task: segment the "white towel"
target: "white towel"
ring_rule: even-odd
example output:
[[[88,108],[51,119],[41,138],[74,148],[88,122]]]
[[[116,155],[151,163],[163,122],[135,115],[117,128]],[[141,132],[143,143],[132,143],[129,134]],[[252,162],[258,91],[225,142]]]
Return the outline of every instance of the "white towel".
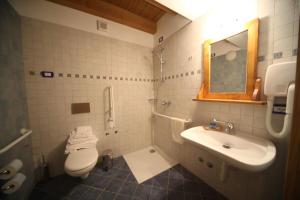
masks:
[[[183,144],[184,142],[184,141],[180,134],[184,131],[185,127],[186,120],[181,119],[177,118],[171,118],[171,125],[172,137],[174,141],[180,144]]]
[[[88,126],[80,126],[76,128],[74,129],[76,130],[74,130],[70,133],[70,137],[74,139],[88,138],[92,136],[93,136],[92,129],[92,127]]]
[[[90,136],[90,134],[86,133],[78,133],[71,136],[73,139],[83,139],[91,137]]]
[[[71,153],[79,149],[88,148],[94,148],[96,145],[98,140],[95,136],[92,131],[92,128],[89,126],[82,126],[78,127],[70,133],[70,134],[66,147],[65,154]]]
[[[79,133],[86,133],[84,134],[89,133],[87,134],[91,133],[92,133],[92,127],[90,126],[80,126],[76,128],[76,132]]]
[[[89,136],[91,137],[83,138],[69,138],[68,143],[69,144],[77,144],[87,142],[92,142],[98,139],[94,136]]]

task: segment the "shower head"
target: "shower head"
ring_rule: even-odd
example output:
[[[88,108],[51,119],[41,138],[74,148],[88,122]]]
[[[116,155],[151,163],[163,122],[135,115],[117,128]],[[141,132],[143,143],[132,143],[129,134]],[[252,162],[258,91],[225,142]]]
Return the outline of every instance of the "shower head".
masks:
[[[157,48],[152,51],[152,53],[156,55],[157,57],[161,58],[164,50],[164,47],[162,46],[158,46]]]
[[[162,53],[164,50],[165,49],[163,44],[159,44],[157,47],[156,46],[152,52],[154,52],[152,53],[158,52]]]

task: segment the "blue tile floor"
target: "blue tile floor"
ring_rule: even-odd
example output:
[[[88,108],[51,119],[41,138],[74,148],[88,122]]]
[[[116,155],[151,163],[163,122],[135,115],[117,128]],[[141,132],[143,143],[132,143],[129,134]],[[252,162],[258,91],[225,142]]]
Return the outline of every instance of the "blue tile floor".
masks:
[[[95,167],[87,179],[83,180],[65,175],[58,176],[49,180],[45,183],[38,184],[34,189],[29,199],[32,200],[55,200],[59,199],[70,200],[223,200],[227,199],[220,194],[201,180],[189,172],[179,164],[140,184],[138,184],[126,163],[123,157],[114,158],[114,167],[107,172],[103,171],[99,166]]]

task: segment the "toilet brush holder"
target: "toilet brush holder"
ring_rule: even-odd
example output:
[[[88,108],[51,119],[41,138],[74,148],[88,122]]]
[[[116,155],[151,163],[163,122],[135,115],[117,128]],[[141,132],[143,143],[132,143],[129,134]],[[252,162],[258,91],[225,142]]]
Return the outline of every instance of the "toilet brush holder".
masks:
[[[103,153],[102,158],[102,169],[105,171],[107,171],[113,167],[113,153],[111,149],[107,149],[109,150],[105,150]]]

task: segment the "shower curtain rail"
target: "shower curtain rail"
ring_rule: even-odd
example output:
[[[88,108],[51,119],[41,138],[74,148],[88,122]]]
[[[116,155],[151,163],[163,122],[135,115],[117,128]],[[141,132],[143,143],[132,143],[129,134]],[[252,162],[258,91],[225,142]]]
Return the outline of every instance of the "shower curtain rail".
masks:
[[[0,150],[0,155],[4,153],[10,149],[21,141],[28,137],[32,132],[32,130],[27,130],[26,132],[19,137],[14,140],[10,143],[1,149]]]

